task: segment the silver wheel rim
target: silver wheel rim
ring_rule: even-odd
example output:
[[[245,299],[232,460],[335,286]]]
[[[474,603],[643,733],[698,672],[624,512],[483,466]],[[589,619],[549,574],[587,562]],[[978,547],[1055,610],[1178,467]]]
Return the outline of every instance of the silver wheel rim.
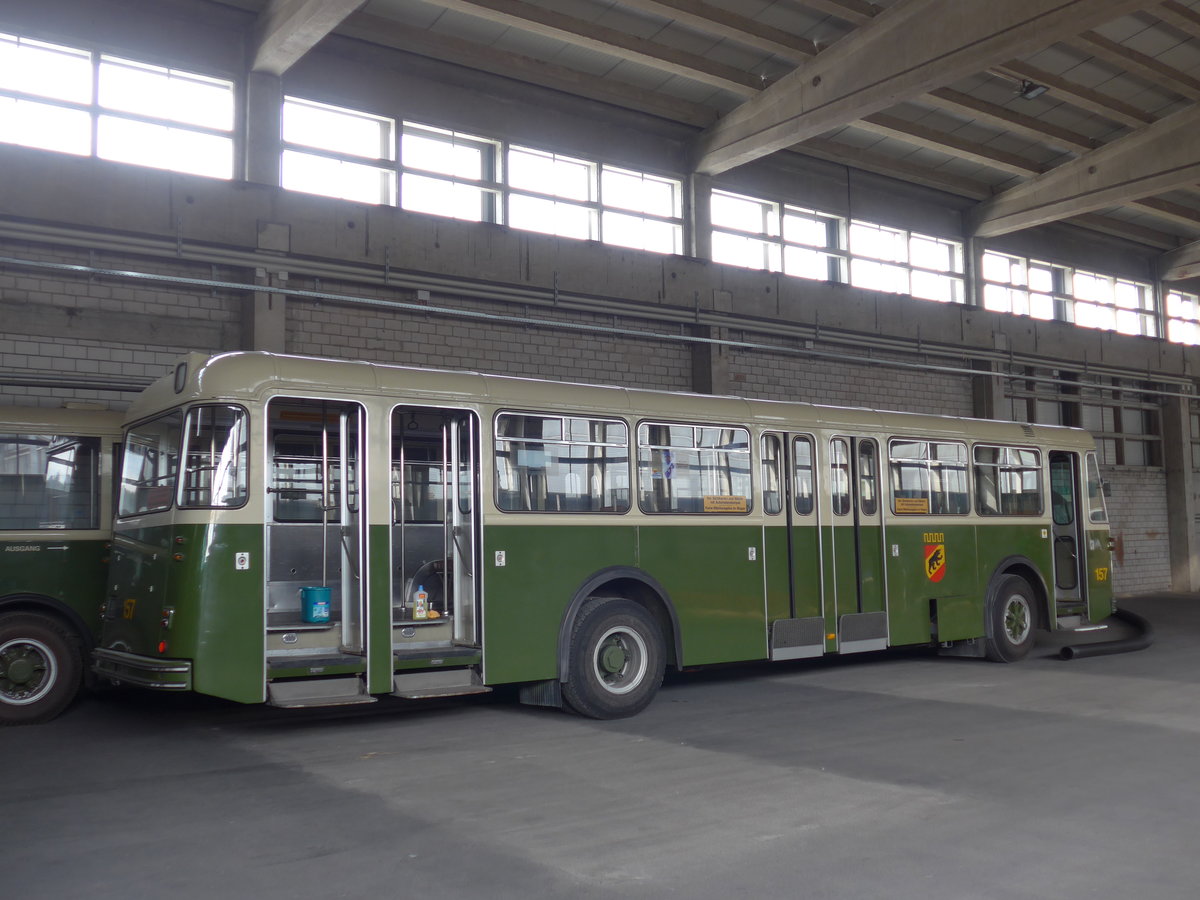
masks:
[[[1012,594],[1004,604],[1002,626],[1006,637],[1011,644],[1018,645],[1025,641],[1032,630],[1032,619],[1030,606],[1028,600],[1020,594]]]
[[[602,688],[610,694],[621,695],[631,692],[641,684],[648,669],[649,660],[646,642],[639,633],[626,627],[618,626],[608,629],[597,642],[592,665],[593,673]]]
[[[45,643],[33,639],[23,638],[9,641],[0,646],[0,702],[14,706],[22,706],[36,703],[48,694],[57,680],[58,669],[55,655]]]

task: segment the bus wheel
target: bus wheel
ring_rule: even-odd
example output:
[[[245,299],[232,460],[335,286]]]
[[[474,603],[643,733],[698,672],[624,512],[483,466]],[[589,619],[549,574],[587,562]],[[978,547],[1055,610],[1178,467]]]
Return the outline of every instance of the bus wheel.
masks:
[[[988,659],[1000,662],[1015,662],[1025,657],[1034,645],[1036,619],[1034,594],[1028,583],[1020,576],[1008,575],[1001,580],[993,594],[988,610],[989,624],[986,651]]]
[[[661,633],[654,619],[643,607],[627,599],[594,597],[585,602],[579,613],[571,637],[568,679],[562,688],[564,699],[571,709],[590,718],[607,719],[631,716],[641,711],[651,702],[662,680],[664,671],[664,653]]]
[[[75,641],[67,628],[52,618],[34,613],[14,613],[0,616],[0,725],[36,724],[50,720],[62,712],[75,698],[81,687],[83,670],[81,655]]]

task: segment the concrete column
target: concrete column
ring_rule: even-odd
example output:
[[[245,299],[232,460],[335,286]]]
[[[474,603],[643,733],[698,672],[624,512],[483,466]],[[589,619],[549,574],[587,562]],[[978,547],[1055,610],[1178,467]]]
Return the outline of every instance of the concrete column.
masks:
[[[989,374],[981,374],[972,378],[973,415],[977,418],[1011,420],[1009,408],[1006,404],[1002,380]],[[996,368],[995,364],[985,361],[975,361],[972,367],[982,372],[993,372]]]
[[[693,343],[692,348],[692,390],[697,393],[722,395],[732,393],[728,348],[719,344],[705,343]],[[709,326],[695,325],[691,329],[694,336],[717,339],[724,335],[724,329]]]
[[[246,181],[277,186],[280,182],[280,171],[282,100],[282,86],[280,77],[262,72],[249,72],[247,79],[245,112],[246,120],[244,157]]]
[[[255,292],[244,301],[243,308],[242,350],[261,350],[280,353],[286,352],[286,295],[265,290]],[[269,288],[273,282],[277,286],[286,286],[287,272],[279,272],[272,276],[262,268],[256,271],[255,283]]]
[[[711,226],[711,193],[712,179],[706,175],[694,174],[688,180],[689,197],[685,214],[689,245],[685,248],[685,252],[698,259],[710,260],[712,255]]]
[[[1195,517],[1197,506],[1195,497],[1196,479],[1192,469],[1189,401],[1185,398],[1169,397],[1162,401],[1162,431],[1163,459],[1166,475],[1166,499],[1172,590],[1190,592],[1200,589],[1200,543],[1196,538]]]

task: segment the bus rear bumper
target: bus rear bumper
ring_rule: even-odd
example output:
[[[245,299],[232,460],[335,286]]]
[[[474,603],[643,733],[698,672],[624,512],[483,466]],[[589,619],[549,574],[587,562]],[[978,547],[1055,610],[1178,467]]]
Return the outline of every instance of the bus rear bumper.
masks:
[[[187,691],[192,689],[192,664],[189,660],[157,659],[110,649],[99,648],[94,650],[92,668],[96,675],[122,683],[153,689],[177,691]]]

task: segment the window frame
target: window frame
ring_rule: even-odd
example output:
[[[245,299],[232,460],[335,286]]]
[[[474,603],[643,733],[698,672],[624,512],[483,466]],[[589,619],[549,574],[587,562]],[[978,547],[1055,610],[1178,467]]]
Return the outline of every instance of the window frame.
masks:
[[[117,519],[128,519],[167,512],[175,507],[182,461],[183,430],[186,419],[186,409],[182,407],[175,407],[139,421],[125,428],[120,445],[120,469],[113,475],[117,501],[114,513]],[[176,462],[174,472],[169,475],[156,476],[155,480],[171,479],[170,486],[156,485],[157,489],[167,488],[163,493],[166,499],[165,504],[143,507],[131,512],[124,512],[124,503],[126,480],[126,467],[135,456],[130,452],[130,438],[146,426],[169,419],[174,416],[178,417],[178,422],[175,427],[176,445]]]
[[[974,510],[977,515],[990,518],[1014,517],[1018,518],[1041,517],[1045,514],[1046,486],[1044,455],[1041,448],[1017,445],[980,442],[970,446],[970,465],[973,477],[972,484],[974,491]],[[1005,512],[1003,500],[1007,493],[1003,489],[1003,472],[1023,472],[1036,470],[1038,478],[1037,492],[1038,504],[1036,511],[1022,512]],[[1001,461],[996,463],[980,462],[978,456],[979,450],[999,450],[1009,454],[1013,451],[1032,452],[1037,456],[1037,464],[1033,466],[1010,464]],[[983,509],[983,493],[980,489],[979,481],[981,474],[980,469],[995,469],[996,498],[999,504],[996,510]]]
[[[769,516],[779,516],[785,511],[787,491],[784,480],[790,475],[785,471],[787,458],[785,438],[782,433],[771,431],[765,431],[759,435],[759,468],[760,472],[759,487],[763,514]],[[773,502],[768,502],[768,484],[775,485]],[[768,443],[773,444],[773,451],[768,455]]]
[[[506,155],[504,141],[405,119],[397,122],[394,130],[398,144],[395,156],[396,181],[393,205],[406,211],[426,215],[438,215],[463,221],[477,221],[483,223],[504,224],[508,221],[505,194],[505,175]],[[478,218],[461,217],[405,205],[405,179],[410,176],[448,185],[450,190],[462,187],[479,192],[480,209]],[[452,147],[461,145],[477,150],[480,157],[479,177],[471,178],[449,174],[406,162],[404,140],[408,137],[443,143]]]
[[[807,433],[798,434],[792,433],[791,438],[791,464],[788,476],[791,480],[793,514],[802,517],[812,517],[817,513],[820,493],[820,485],[818,473],[820,463],[818,451],[819,443],[814,435]],[[800,458],[796,451],[797,444],[803,440],[808,446],[808,466],[801,468]],[[799,490],[799,478],[802,473],[807,473],[809,484],[809,492],[805,494]],[[807,498],[806,508],[801,507],[801,498]]]
[[[632,429],[629,422],[617,415],[605,416],[582,412],[553,412],[519,409],[500,409],[492,416],[491,472],[493,483],[493,505],[500,513],[516,515],[552,515],[625,516],[633,509],[633,446]],[[502,505],[500,496],[501,482],[499,475],[500,446],[502,442],[511,444],[520,442],[569,446],[599,447],[624,449],[626,455],[624,466],[629,493],[624,508],[565,510],[539,509],[516,509]],[[499,433],[500,419],[505,416],[531,417],[543,419],[560,419],[564,424],[562,440],[501,437]],[[624,444],[606,442],[576,441],[567,439],[566,420],[577,420],[622,426],[626,432]]]
[[[1163,296],[1163,310],[1166,338],[1168,342],[1186,345],[1200,345],[1200,295],[1174,289],[1166,289]]]
[[[749,516],[755,513],[755,490],[756,486],[754,472],[755,457],[753,444],[754,430],[747,425],[701,423],[694,421],[677,421],[641,419],[636,424],[636,432],[633,441],[636,454],[635,480],[638,511],[644,515],[713,516],[719,518],[733,516]],[[734,510],[704,509],[690,511],[649,509],[643,501],[642,481],[643,463],[643,450],[656,451],[669,451],[674,449],[685,450],[701,453],[745,454],[745,475],[747,482],[746,494],[726,494],[700,495],[702,502],[707,496],[739,498],[746,499],[746,508]],[[642,429],[651,427],[689,428],[693,430],[692,446],[687,448],[642,443]],[[706,430],[741,432],[746,436],[746,451],[697,446],[697,433]],[[645,465],[651,465],[649,457]]]
[[[341,107],[291,95],[285,95],[281,102],[280,152],[280,186],[288,190],[348,200],[352,202],[372,202],[378,205],[395,205],[398,178],[396,162],[398,138],[394,119],[347,107]],[[348,150],[339,150],[287,139],[289,106],[324,112],[347,118],[357,118],[375,123],[380,129],[377,154],[372,155],[355,153]],[[332,162],[374,171],[379,179],[379,200],[371,201],[355,196],[286,183],[289,155]]]
[[[841,216],[776,200],[755,197],[722,188],[713,187],[709,195],[709,221],[705,224],[710,234],[710,259],[719,264],[781,273],[793,277],[830,283],[847,283],[848,253],[846,243],[846,220]],[[715,197],[758,206],[762,225],[758,231],[744,229],[732,224],[720,224],[711,211]],[[719,259],[712,247],[719,235],[759,244],[761,252],[761,265],[753,265],[724,258]],[[804,220],[824,225],[827,239],[823,247],[787,238],[789,220]],[[826,257],[826,274],[820,278],[794,271],[788,264],[789,252],[813,253]]]
[[[972,457],[966,440],[893,435],[887,439],[888,461],[888,489],[891,501],[889,510],[893,516],[947,516],[962,517],[972,515]],[[962,511],[944,510],[935,510],[933,500],[936,493],[948,498],[957,492],[933,490],[933,479],[931,474],[927,475],[929,487],[926,510],[900,510],[897,506],[898,500],[923,498],[897,498],[897,463],[911,465],[917,462],[924,462],[923,471],[930,473],[935,469],[930,463],[943,462],[927,455],[920,458],[896,457],[892,450],[897,443],[917,443],[926,445],[926,454],[933,445],[946,445],[959,447],[963,450],[962,465],[965,503]]]
[[[848,284],[861,289],[895,293],[933,302],[963,304],[967,303],[967,285],[965,269],[965,245],[960,241],[899,227],[852,218],[847,222]],[[855,236],[863,230],[892,236],[894,243],[904,243],[903,259],[900,254],[890,257],[863,252],[855,247]],[[948,250],[951,266],[947,269],[938,269],[914,262],[914,245],[919,242],[931,242]],[[869,266],[905,272],[904,290],[892,290],[856,277],[856,270],[860,271]],[[937,297],[915,291],[914,282],[917,276],[927,276],[942,280],[949,284],[951,297]]]
[[[104,463],[104,437],[94,433],[83,433],[69,428],[60,432],[36,430],[38,426],[32,425],[22,430],[6,429],[0,433],[0,483],[11,481],[24,494],[27,486],[16,479],[40,478],[41,497],[36,509],[38,524],[29,526],[9,525],[5,521],[16,520],[12,507],[0,510],[0,534],[16,532],[33,532],[51,534],[80,531],[97,531],[102,529],[101,514],[102,497],[101,486]],[[85,497],[87,502],[86,524],[81,524],[79,517],[58,520],[63,524],[48,524],[53,521],[47,514],[52,510],[51,466],[57,462],[56,455],[69,449],[73,456],[68,464],[71,468],[71,493]],[[29,457],[18,448],[29,448],[42,455],[40,471],[24,470],[21,464]],[[82,471],[87,479],[80,490],[75,487],[77,481],[84,481],[73,477]],[[81,462],[77,457],[81,450],[91,464],[81,468]]]
[[[228,403],[204,403],[186,408],[181,430],[175,506],[182,510],[215,509],[228,510],[243,508],[249,502],[251,470],[250,435],[250,419],[248,410],[240,404]],[[194,415],[204,410],[232,410],[237,418],[237,427],[241,434],[240,455],[240,477],[238,481],[241,488],[240,502],[198,504],[185,502],[185,494],[188,490],[186,479],[192,469],[188,463],[190,430]],[[211,496],[212,485],[208,489]]]
[[[1114,274],[1104,273],[984,247],[979,251],[977,284],[979,306],[990,311],[1027,316],[1044,321],[1056,321],[1094,330],[1163,339],[1164,304],[1157,299],[1154,284]],[[1113,326],[1078,321],[1081,315],[1089,310],[1112,311]],[[1010,270],[1007,281],[988,276],[989,261],[1004,261]],[[1112,295],[1111,302],[1081,293],[1082,284],[1089,282]],[[1121,303],[1117,295],[1122,291],[1136,291],[1138,298],[1136,304]],[[1133,316],[1138,325],[1136,331],[1120,327],[1121,316]],[[989,301],[989,296],[998,298],[1002,291],[1005,301]],[[1035,310],[1035,300],[1044,308]]]
[[[116,163],[230,181],[236,176],[235,153],[238,139],[237,116],[237,82],[232,79],[84,48],[44,41],[5,31],[0,33],[0,42],[12,45],[18,53],[23,45],[87,61],[88,81],[86,92],[79,90],[75,99],[0,84],[0,101],[10,100],[14,103],[78,113],[88,118],[86,141],[80,140],[77,148],[72,149],[29,141],[2,141],[16,145],[109,161]],[[105,103],[106,72],[114,69],[141,70],[172,79],[208,84],[228,93],[228,121],[224,128],[145,111],[125,109]],[[202,171],[171,164],[175,157],[170,154],[153,162],[124,158],[104,151],[104,126],[108,122],[147,126],[163,130],[166,137],[177,131],[214,138],[225,143],[227,151],[223,172]]]

